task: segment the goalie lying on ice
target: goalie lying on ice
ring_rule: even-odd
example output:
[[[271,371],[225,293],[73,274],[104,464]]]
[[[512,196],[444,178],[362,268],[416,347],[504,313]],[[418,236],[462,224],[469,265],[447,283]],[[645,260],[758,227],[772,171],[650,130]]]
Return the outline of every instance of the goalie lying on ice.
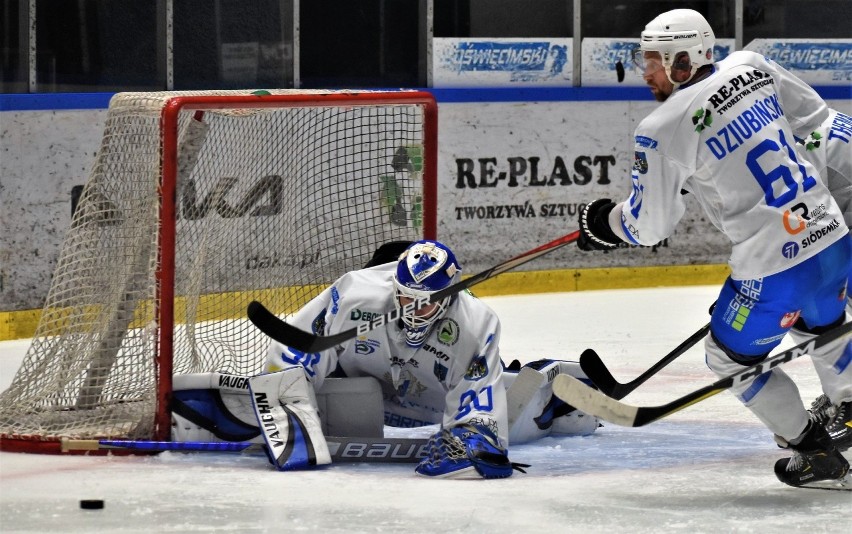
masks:
[[[511,475],[514,469],[508,458],[508,443],[520,443],[554,433],[589,435],[599,426],[597,420],[554,400],[549,383],[561,371],[585,379],[576,363],[543,361],[514,372],[505,371],[499,353],[500,321],[491,309],[467,292],[461,292],[407,314],[401,312],[399,320],[320,353],[304,353],[272,341],[267,354],[267,372],[274,374],[301,371],[300,376],[318,396],[316,400],[300,391],[301,411],[287,409],[290,405],[282,388],[279,400],[285,407],[275,416],[288,419],[286,425],[274,425],[279,440],[283,428],[299,430],[289,438],[303,436],[311,442],[293,453],[272,461],[282,469],[329,463],[320,443],[324,424],[327,435],[342,434],[327,427],[339,421],[370,420],[369,416],[341,417],[333,415],[338,408],[364,404],[321,394],[331,379],[345,377],[344,381],[370,376],[378,382],[377,397],[370,412],[380,420],[365,425],[381,437],[382,426],[415,427],[438,424],[443,428],[430,439],[427,454],[415,471],[425,476],[503,478]],[[359,323],[388,313],[418,299],[445,288],[459,280],[461,269],[451,250],[437,241],[420,241],[407,246],[398,260],[346,273],[287,321],[297,328],[328,336],[356,327]],[[364,436],[364,429],[347,427],[346,434]],[[305,416],[304,426],[294,421]],[[175,399],[183,395],[175,387]]]

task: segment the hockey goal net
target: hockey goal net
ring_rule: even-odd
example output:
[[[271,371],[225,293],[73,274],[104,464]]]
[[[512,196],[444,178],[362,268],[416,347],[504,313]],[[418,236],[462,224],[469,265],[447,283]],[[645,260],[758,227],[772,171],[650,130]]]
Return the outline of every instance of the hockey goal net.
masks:
[[[34,339],[10,387],[0,395],[0,450],[58,453],[60,438],[170,439],[169,401],[173,374],[212,372],[252,375],[261,372],[268,339],[244,318],[248,303],[256,299],[281,316],[296,310],[345,271],[363,267],[381,243],[435,237],[437,110],[431,94],[416,91],[362,92],[280,90],[258,91],[119,93],[111,99],[100,150],[73,216]]]

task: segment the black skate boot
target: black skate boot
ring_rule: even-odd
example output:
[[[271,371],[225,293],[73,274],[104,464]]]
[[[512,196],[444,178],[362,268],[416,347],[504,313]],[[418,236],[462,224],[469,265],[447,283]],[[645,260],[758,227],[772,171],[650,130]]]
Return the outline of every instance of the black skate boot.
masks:
[[[810,418],[817,423],[825,426],[834,444],[841,452],[849,449],[852,444],[852,402],[843,402],[838,405],[833,404],[827,395],[823,394],[814,400],[809,410]]]
[[[836,408],[834,415],[826,425],[826,429],[832,440],[834,446],[840,451],[847,451],[852,445],[852,401],[847,401],[839,404]]]
[[[849,470],[849,464],[833,444],[824,426],[811,421],[802,436],[788,445],[796,452],[791,458],[785,458],[777,461],[775,465],[775,473],[778,479],[786,484],[797,487],[808,486],[816,482],[843,479]]]

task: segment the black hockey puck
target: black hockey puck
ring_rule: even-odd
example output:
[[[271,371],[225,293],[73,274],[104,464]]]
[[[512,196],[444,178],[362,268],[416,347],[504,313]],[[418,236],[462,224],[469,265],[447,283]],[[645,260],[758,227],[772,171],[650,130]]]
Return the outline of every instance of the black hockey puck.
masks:
[[[619,83],[623,82],[625,75],[625,71],[624,66],[621,61],[617,61],[615,68],[617,76],[617,80]]]
[[[91,510],[104,509],[104,501],[97,499],[93,499],[91,500],[80,500],[80,508],[83,509]]]

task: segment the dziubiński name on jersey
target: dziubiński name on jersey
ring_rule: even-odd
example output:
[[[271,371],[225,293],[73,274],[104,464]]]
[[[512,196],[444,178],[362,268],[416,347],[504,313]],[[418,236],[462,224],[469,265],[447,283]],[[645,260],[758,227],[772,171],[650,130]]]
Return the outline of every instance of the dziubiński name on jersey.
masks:
[[[715,137],[708,138],[705,143],[713,155],[719,160],[734,152],[747,140],[767,126],[784,115],[783,111],[778,101],[777,95],[773,94],[756,102],[716,132]]]

